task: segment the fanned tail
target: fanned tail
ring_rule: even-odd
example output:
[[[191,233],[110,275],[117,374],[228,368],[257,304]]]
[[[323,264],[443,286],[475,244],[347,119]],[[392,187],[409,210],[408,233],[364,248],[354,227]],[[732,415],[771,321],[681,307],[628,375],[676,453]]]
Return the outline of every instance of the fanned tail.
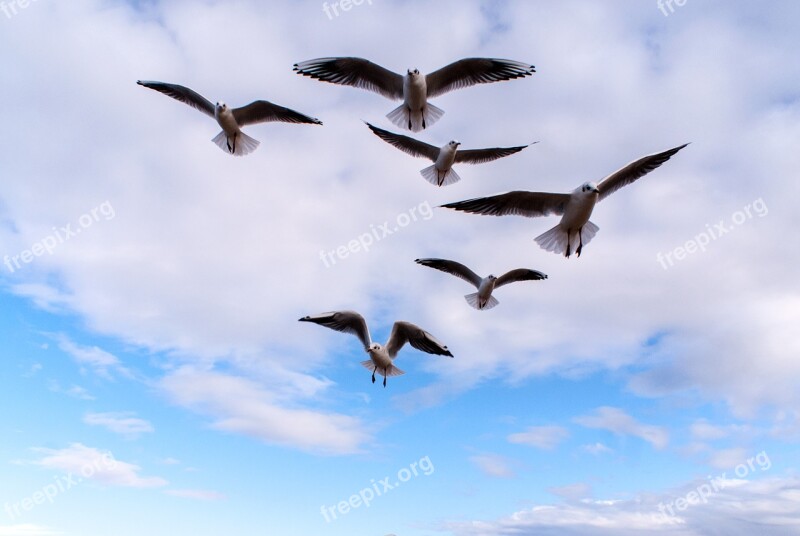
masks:
[[[211,140],[224,151],[235,156],[244,156],[254,151],[259,146],[260,142],[240,131],[233,136],[229,137],[223,130]]]
[[[439,170],[433,165],[423,169],[420,173],[427,181],[436,186],[447,186],[455,183],[461,180],[460,177],[452,168],[446,172]]]
[[[390,366],[385,369],[378,367],[377,369],[377,373],[386,377],[399,376],[405,374],[405,372],[393,365],[388,365]],[[371,372],[376,370],[376,364],[371,360],[366,360],[361,362],[362,366],[367,369]]]
[[[555,226],[546,232],[535,238],[536,243],[545,250],[568,257],[581,245],[586,246],[596,234],[600,228],[589,220],[584,224],[580,237],[577,229],[568,236],[567,232],[560,227],[560,224]]]
[[[480,310],[487,310],[492,308],[499,304],[499,302],[494,296],[490,296],[488,300],[482,305],[479,301],[478,292],[470,294],[464,296],[468,304],[474,308]]]
[[[430,126],[440,119],[444,113],[444,111],[428,102],[421,111],[412,111],[403,103],[388,114],[387,117],[392,123],[401,128],[415,132],[420,131]]]

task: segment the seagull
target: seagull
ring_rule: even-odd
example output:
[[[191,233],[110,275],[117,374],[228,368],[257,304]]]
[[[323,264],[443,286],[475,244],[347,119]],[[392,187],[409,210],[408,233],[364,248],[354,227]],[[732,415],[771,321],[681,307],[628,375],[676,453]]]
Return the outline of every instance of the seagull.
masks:
[[[527,145],[504,148],[495,148],[464,150],[459,150],[460,142],[453,140],[440,148],[412,138],[387,131],[366,123],[369,128],[380,138],[399,149],[413,156],[429,158],[435,164],[420,171],[422,176],[432,184],[438,186],[446,186],[459,181],[460,177],[452,168],[453,163],[464,163],[475,164],[489,162],[518,152],[529,146]]]
[[[534,66],[517,61],[487,58],[468,58],[457,61],[427,75],[421,74],[418,69],[408,69],[405,75],[398,74],[365,59],[353,57],[325,57],[294,64],[294,70],[299,74],[330,83],[352,86],[376,92],[392,100],[403,99],[403,103],[386,116],[398,127],[417,132],[435,123],[445,112],[429,103],[428,99],[458,89],[481,83],[488,83],[526,77],[535,72]]]
[[[322,121],[264,100],[257,100],[246,106],[234,109],[230,108],[223,102],[212,103],[196,92],[184,86],[154,81],[139,81],[137,84],[160,92],[192,107],[215,119],[220,126],[222,130],[212,141],[225,151],[236,156],[242,156],[250,153],[256,149],[260,142],[242,132],[240,127],[260,122],[279,121],[293,123],[305,123],[322,125]]]
[[[478,292],[470,294],[464,296],[468,304],[477,310],[488,310],[498,305],[499,301],[491,295],[493,290],[507,284],[520,281],[548,279],[547,275],[539,271],[521,268],[512,270],[499,277],[490,274],[484,278],[482,278],[463,264],[449,260],[434,258],[426,259],[415,259],[416,263],[448,273],[469,282],[477,288]]]
[[[300,322],[312,322],[338,331],[352,334],[358,337],[364,346],[365,351],[369,354],[370,359],[360,362],[363,367],[372,370],[372,383],[376,381],[375,376],[376,372],[384,376],[383,386],[386,387],[386,377],[391,376],[398,376],[405,373],[394,365],[393,361],[400,350],[406,342],[415,348],[431,354],[453,357],[449,349],[429,333],[411,323],[403,321],[395,321],[388,341],[385,346],[372,342],[370,336],[365,319],[358,313],[353,311],[338,311],[300,318]]]
[[[570,257],[573,243],[577,240],[578,245],[575,253],[580,257],[582,249],[595,235],[599,228],[589,220],[596,203],[624,186],[630,184],[660,166],[676,153],[688,145],[688,143],[663,152],[646,156],[632,162],[606,177],[598,183],[587,182],[568,194],[521,191],[514,191],[493,196],[473,199],[442,205],[443,207],[478,214],[499,216],[508,215],[518,215],[528,217],[546,216],[551,214],[562,216],[561,221],[554,227],[534,239],[543,249],[556,253],[564,253],[565,257]]]

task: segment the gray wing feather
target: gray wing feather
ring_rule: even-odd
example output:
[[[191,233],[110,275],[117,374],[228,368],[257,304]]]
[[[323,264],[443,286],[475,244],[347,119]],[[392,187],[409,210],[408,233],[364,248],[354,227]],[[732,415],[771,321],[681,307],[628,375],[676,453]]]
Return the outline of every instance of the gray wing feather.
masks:
[[[416,157],[425,157],[431,160],[435,161],[439,155],[440,149],[434,146],[407,136],[397,134],[381,129],[370,124],[366,123],[369,128],[379,137],[383,140],[406,153]]]
[[[504,148],[492,148],[468,150],[457,150],[455,158],[455,163],[463,163],[476,164],[488,162],[514,154],[528,147],[528,145]]]
[[[455,62],[431,73],[426,76],[427,96],[434,97],[456,89],[467,87],[477,84],[509,80],[528,76],[535,72],[534,66],[521,62],[510,60],[486,58],[467,58]]]
[[[302,322],[312,322],[338,331],[355,335],[360,339],[365,349],[372,343],[365,319],[359,313],[352,311],[339,311],[337,312],[330,312],[312,316],[308,316],[298,319]]]
[[[570,198],[570,194],[562,194],[538,192],[513,191],[506,193],[482,198],[478,198],[442,205],[442,207],[478,214],[498,216],[517,215],[528,217],[535,217],[551,215],[563,215],[566,206]]]
[[[598,185],[599,193],[599,200],[603,199],[619,189],[633,182],[659,167],[679,151],[688,145],[688,143],[660,153],[646,156],[632,162],[603,179]]]
[[[249,124],[272,121],[277,121],[293,123],[322,124],[320,120],[306,115],[285,107],[277,105],[265,100],[259,100],[242,107],[231,110],[239,126],[244,126]]]
[[[521,268],[519,269],[512,270],[499,277],[495,283],[495,288],[497,288],[507,284],[520,281],[539,280],[547,279],[547,275],[539,271],[535,270]]]
[[[394,325],[385,349],[393,359],[406,342],[415,348],[424,352],[436,355],[444,355],[453,357],[449,349],[429,333],[411,323],[402,321],[397,321]]]
[[[416,259],[415,262],[421,265],[436,269],[455,276],[470,283],[476,287],[479,287],[482,280],[480,276],[463,264],[449,260],[434,258],[429,258],[425,259]]]
[[[143,81],[139,80],[137,84],[160,92],[192,107],[206,114],[213,118],[215,117],[214,106],[212,103],[198,93],[184,86],[179,85],[153,81]]]
[[[376,92],[388,98],[396,100],[403,98],[403,77],[400,75],[362,58],[350,57],[329,57],[305,61],[295,64],[293,70],[299,74],[330,83],[352,86]]]

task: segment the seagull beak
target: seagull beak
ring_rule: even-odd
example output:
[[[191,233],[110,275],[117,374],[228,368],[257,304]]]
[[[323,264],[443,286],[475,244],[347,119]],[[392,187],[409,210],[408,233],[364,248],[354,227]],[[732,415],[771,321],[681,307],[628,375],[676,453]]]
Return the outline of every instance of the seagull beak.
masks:
[[[599,188],[595,187],[592,191],[595,193],[599,194],[600,193]]]

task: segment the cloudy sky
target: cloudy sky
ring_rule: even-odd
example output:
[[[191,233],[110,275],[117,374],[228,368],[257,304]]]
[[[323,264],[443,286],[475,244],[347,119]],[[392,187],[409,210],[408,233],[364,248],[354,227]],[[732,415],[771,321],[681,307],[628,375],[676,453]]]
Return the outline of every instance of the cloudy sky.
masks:
[[[359,4],[237,1],[7,0],[0,2],[5,137],[0,145],[1,337],[0,536],[226,534],[427,536],[672,534],[800,534],[800,364],[797,212],[800,126],[800,4],[795,2],[685,1],[550,2],[365,0]],[[298,60],[347,55],[366,57],[399,73],[413,67],[427,73],[462,57],[504,57],[534,64],[538,72],[527,79],[462,89],[433,101],[447,113],[417,138],[439,146],[455,138],[467,148],[539,144],[491,164],[457,166],[462,182],[435,189],[418,174],[429,163],[402,153],[374,136],[362,121],[396,131],[384,115],[398,105],[374,93],[317,82],[291,72]],[[591,219],[601,230],[578,260],[540,250],[532,239],[557,223],[554,219],[492,218],[448,211],[439,204],[516,189],[564,192],[604,176],[637,157],[687,143],[691,144],[655,172],[601,202]],[[201,113],[135,83],[139,78],[179,83],[237,107],[262,98],[320,118],[325,126],[270,123],[246,128],[262,145],[250,156],[235,159],[210,143],[220,128]],[[365,314],[375,340],[385,341],[396,319],[416,322],[450,346],[454,360],[405,349],[397,363],[407,374],[372,385],[357,338],[301,322],[299,316],[349,308]],[[523,267],[544,271],[550,279],[501,288],[496,309],[475,312],[464,301],[467,283],[413,263],[418,256],[461,260],[482,275]],[[392,230],[365,250],[348,251],[348,243],[382,227]]]

